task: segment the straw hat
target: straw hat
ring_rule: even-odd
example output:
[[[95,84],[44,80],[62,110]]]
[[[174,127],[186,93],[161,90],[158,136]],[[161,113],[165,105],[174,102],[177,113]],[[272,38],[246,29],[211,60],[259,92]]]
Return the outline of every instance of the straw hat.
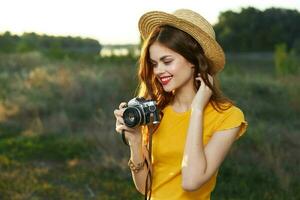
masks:
[[[225,60],[225,56],[223,50],[217,42],[215,38],[215,33],[211,24],[206,20],[199,14],[191,10],[185,9],[180,9],[171,14],[159,11],[153,11],[145,13],[140,19],[138,24],[141,35],[144,40],[151,34],[151,32],[160,26],[167,25],[175,27],[189,34],[200,44],[204,51],[205,56],[212,62],[213,66],[212,73],[215,74],[224,68]]]

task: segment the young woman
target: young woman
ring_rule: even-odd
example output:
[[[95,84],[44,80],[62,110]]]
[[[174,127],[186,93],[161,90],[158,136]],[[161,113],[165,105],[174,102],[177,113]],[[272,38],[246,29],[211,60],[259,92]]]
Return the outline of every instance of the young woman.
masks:
[[[139,23],[139,29],[144,42],[140,58],[140,63],[138,76],[140,81],[138,97],[155,100],[161,113],[161,122],[157,125],[147,125],[130,128],[125,125],[122,117],[124,110],[123,106],[127,103],[122,102],[114,112],[116,119],[116,131],[120,133],[125,132],[125,136],[129,143],[131,155],[128,164],[132,172],[132,176],[137,190],[153,200],[208,200],[215,186],[218,170],[235,140],[239,138],[246,130],[247,126],[243,113],[230,99],[223,96],[215,75],[223,69],[225,62],[225,57],[222,49],[215,39],[215,34],[211,25],[199,14],[187,9],[179,9],[172,14],[156,11],[148,12],[141,17]]]

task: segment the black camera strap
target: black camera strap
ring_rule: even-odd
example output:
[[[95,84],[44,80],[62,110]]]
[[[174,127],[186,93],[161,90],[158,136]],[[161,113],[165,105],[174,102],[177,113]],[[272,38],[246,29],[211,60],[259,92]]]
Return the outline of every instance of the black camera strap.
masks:
[[[125,145],[129,146],[129,144],[125,137],[125,130],[122,130],[122,134],[121,132],[123,142]]]

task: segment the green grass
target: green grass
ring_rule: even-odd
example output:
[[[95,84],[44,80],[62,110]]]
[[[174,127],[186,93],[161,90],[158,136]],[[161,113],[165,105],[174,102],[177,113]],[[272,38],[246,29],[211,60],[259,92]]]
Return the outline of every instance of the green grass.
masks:
[[[27,54],[0,55],[0,160],[0,199],[73,199],[99,199],[103,200],[142,199],[142,195],[136,191],[126,164],[129,157],[129,151],[115,132],[113,111],[121,101],[127,101],[133,97],[137,81],[132,74],[136,73],[136,60],[115,58],[100,60],[94,64],[69,60],[57,61],[49,60],[36,52]],[[236,102],[243,111],[249,124],[247,132],[233,147],[220,169],[217,184],[211,199],[232,200],[257,199],[271,200],[284,199],[292,200],[300,198],[299,162],[300,146],[299,124],[300,102],[300,75],[275,76],[273,57],[263,55],[247,56],[234,56],[229,56],[225,69],[219,76],[224,93]]]
[[[81,159],[88,158],[91,152],[96,148],[96,144],[94,144],[90,141],[83,137],[71,137],[64,135],[60,136],[54,135],[50,135],[30,136],[32,137],[24,136],[16,136],[10,137],[3,135],[0,139],[0,154],[5,155],[9,159],[21,161],[32,161],[36,160],[57,161],[65,161],[71,159]]]
[[[261,62],[257,59],[255,63],[251,62],[246,62],[241,65],[234,64],[234,60],[230,60],[228,65],[221,77],[225,93],[234,99],[244,112],[249,125],[246,135],[234,145],[229,155],[221,167],[216,188],[213,194],[213,199],[278,199],[298,199],[300,195],[298,188],[300,187],[298,175],[300,171],[296,166],[300,163],[300,158],[296,156],[300,154],[299,143],[300,145],[299,126],[299,122],[298,118],[300,105],[293,102],[300,102],[299,93],[295,92],[300,90],[299,75],[295,74],[290,76],[280,77],[275,76],[273,63],[272,60],[265,59]],[[261,70],[257,69],[262,66]]]
[[[128,199],[135,199],[141,196],[132,188],[132,183],[128,174],[121,169],[113,166],[111,168],[103,166],[101,151],[97,150],[97,142],[88,139],[79,135],[71,137],[66,135],[56,136],[52,135],[32,136],[13,136],[3,135],[0,139],[0,168],[1,172],[0,179],[0,194],[1,199],[61,199]]]
[[[98,164],[91,161],[81,160],[77,159],[64,162],[43,161],[39,160],[28,163],[23,163],[10,160],[0,155],[1,168],[0,185],[1,195],[1,199],[5,200],[16,199],[90,199],[136,199],[142,197],[132,189],[132,184],[130,178],[128,177],[121,176],[120,170],[116,169],[103,168]]]

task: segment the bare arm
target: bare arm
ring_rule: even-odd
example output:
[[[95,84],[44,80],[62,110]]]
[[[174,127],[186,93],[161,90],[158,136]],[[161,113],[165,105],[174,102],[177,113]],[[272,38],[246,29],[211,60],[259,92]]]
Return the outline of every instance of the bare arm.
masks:
[[[133,180],[136,188],[140,193],[145,194],[145,186],[148,169],[146,165],[146,163],[143,168],[139,171],[136,173],[133,171],[131,171]],[[142,153],[142,144],[138,142],[134,143],[129,142],[130,144],[130,150],[131,154],[130,158],[132,162],[136,165],[139,163],[143,162],[144,158],[144,157]]]
[[[184,190],[191,191],[196,190],[209,180],[215,173],[223,161],[226,156],[238,133],[239,127],[221,131],[214,133],[208,144],[204,148],[203,141],[203,115],[204,109],[210,98],[212,94],[211,90],[206,84],[203,80],[200,73],[195,79],[200,81],[200,86],[198,90],[195,95],[191,105],[192,109],[190,120],[184,152],[183,156],[182,165],[182,186]],[[208,74],[209,82],[213,85],[213,77]]]
[[[239,127],[221,131],[214,133],[211,139],[204,149],[202,138],[203,130],[203,111],[195,110],[197,111],[192,111],[184,153],[182,164],[182,186],[185,190],[190,191],[196,190],[209,180],[215,173],[225,158],[239,131]]]
[[[144,161],[144,159],[142,147],[142,136],[141,131],[139,127],[135,128],[130,128],[125,125],[122,116],[125,109],[121,107],[125,104],[124,102],[120,104],[119,109],[114,110],[114,114],[116,118],[116,131],[121,134],[122,130],[125,130],[125,136],[128,141],[129,141],[130,149],[130,158],[132,162],[136,165]],[[145,164],[142,169],[137,172],[131,171],[133,180],[136,188],[140,193],[144,194],[145,192],[145,185],[148,169],[146,165],[147,164]]]

